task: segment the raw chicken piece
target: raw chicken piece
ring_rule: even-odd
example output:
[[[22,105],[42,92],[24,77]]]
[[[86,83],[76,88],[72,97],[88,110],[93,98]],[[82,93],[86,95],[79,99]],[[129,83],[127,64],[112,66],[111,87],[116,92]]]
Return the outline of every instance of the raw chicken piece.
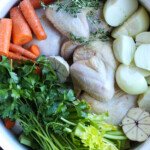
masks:
[[[98,40],[93,42],[87,46],[80,48],[75,53],[79,52],[80,50],[80,55],[78,54],[78,57],[74,58],[77,61],[71,66],[70,71],[71,69],[71,74],[75,88],[75,90],[81,91],[81,90],[85,91],[91,96],[97,99],[98,100],[109,100],[113,97],[114,93],[115,72],[116,68],[116,62],[112,51],[111,46],[109,43],[105,43]],[[77,54],[73,54],[76,55],[77,55]]]
[[[87,45],[80,47],[77,49],[75,51],[73,56],[74,62],[82,60],[88,60],[93,57],[96,56],[101,62],[101,60],[107,64],[109,66],[111,66],[111,68],[116,69],[116,61],[113,54],[112,48],[112,44],[109,42],[103,42],[99,40],[96,40]]]
[[[39,17],[41,22],[44,29],[47,34],[47,39],[42,41],[37,40],[34,36],[34,38],[31,42],[25,45],[25,48],[29,48],[32,44],[34,44],[38,45],[41,51],[41,53],[42,55],[51,56],[59,55],[61,42],[61,36],[52,26],[48,20],[45,15],[45,11],[42,9],[37,9],[36,12]]]
[[[57,11],[58,6],[57,5],[53,5],[52,7],[46,9],[46,16],[50,21],[56,28],[57,29],[63,34],[68,37],[70,37],[70,33],[71,33],[75,36],[84,38],[88,39],[90,31],[89,32],[89,27],[86,16],[87,12],[88,11],[83,11],[83,12],[78,14],[77,17],[74,17],[68,13],[63,10],[61,10]]]
[[[92,58],[92,57],[97,55],[97,48],[96,50],[92,48],[90,48],[90,44],[87,48],[87,46],[78,47],[80,48],[76,49],[73,55],[73,62],[76,62],[82,60],[87,60],[91,58]]]
[[[67,60],[68,59],[72,56],[74,51],[77,47],[79,44],[76,43],[71,41],[67,41],[65,42],[64,42],[61,48],[61,56],[65,59]]]
[[[120,90],[118,91],[117,91],[115,95],[110,101],[106,102],[97,101],[97,100],[89,96],[89,95],[85,93],[80,97],[83,99],[84,99],[91,105],[92,111],[98,114],[105,112],[108,112],[109,114],[108,122],[116,125],[120,124],[123,118],[126,114],[130,108],[135,107],[137,106],[136,99],[137,101],[137,97],[135,96],[129,95],[125,93],[124,93]]]
[[[103,13],[103,7],[104,3],[102,2],[100,2],[100,4],[99,9],[92,9],[89,13],[88,11],[87,17],[90,30],[90,32],[95,32],[99,29],[104,29],[104,31],[106,31],[110,32],[112,28],[107,24],[104,18]]]

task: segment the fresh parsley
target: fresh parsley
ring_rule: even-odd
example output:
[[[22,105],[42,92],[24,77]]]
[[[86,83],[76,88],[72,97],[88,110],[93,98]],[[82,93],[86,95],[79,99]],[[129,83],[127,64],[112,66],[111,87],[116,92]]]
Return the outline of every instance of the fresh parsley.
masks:
[[[50,62],[44,57],[39,58],[36,63],[30,62],[23,62],[19,63],[14,61],[13,64],[13,68],[11,68],[10,61],[5,56],[0,63],[0,74],[1,72],[0,81],[0,118],[9,118],[12,120],[18,120],[23,128],[23,133],[30,138],[35,141],[40,149],[45,150],[52,150],[57,149],[64,150],[65,148],[72,149],[78,149],[74,144],[67,144],[71,142],[68,133],[72,131],[75,125],[81,118],[85,118],[87,115],[88,105],[83,101],[77,100],[72,89],[72,86],[68,83],[64,84],[60,83],[54,71],[51,66]],[[36,70],[38,66],[41,70],[41,73],[37,75]]]

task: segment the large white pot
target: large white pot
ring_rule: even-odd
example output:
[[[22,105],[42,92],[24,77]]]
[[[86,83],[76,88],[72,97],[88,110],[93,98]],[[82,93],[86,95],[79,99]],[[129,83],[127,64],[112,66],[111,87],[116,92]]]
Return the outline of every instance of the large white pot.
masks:
[[[3,125],[1,121],[0,122],[0,147],[1,147],[5,150],[26,150],[23,146],[19,144],[19,143],[13,136]],[[0,0],[0,18],[2,18],[6,16],[12,6],[16,4],[19,0]],[[141,144],[135,148],[131,150],[150,150],[150,137],[147,141]],[[144,0],[138,0],[141,1],[146,1]],[[147,0],[149,1],[150,1],[150,0]]]

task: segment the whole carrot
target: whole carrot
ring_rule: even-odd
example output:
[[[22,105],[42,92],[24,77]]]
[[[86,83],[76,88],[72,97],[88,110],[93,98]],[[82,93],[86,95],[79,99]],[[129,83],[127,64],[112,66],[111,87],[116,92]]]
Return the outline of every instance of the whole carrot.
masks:
[[[17,54],[13,52],[8,52],[8,56],[7,57],[11,59],[18,60],[25,60],[23,61],[29,60],[29,59],[23,56]]]
[[[35,9],[38,8],[42,7],[41,6],[41,1],[45,3],[43,4],[49,4],[55,0],[30,0],[30,1],[32,5]]]
[[[32,45],[30,48],[30,52],[31,52],[38,57],[39,57],[41,52],[40,51],[39,47],[36,45]]]
[[[20,46],[16,45],[11,43],[10,46],[10,50],[9,48],[10,52],[18,53],[26,57],[27,58],[34,60],[38,57],[34,55],[34,54]]]
[[[10,41],[11,37],[12,25],[12,20],[10,19],[4,18],[0,20],[0,55],[5,55],[6,57],[9,51]]]
[[[29,42],[33,39],[32,36],[31,30],[30,29],[23,15],[22,14],[22,13],[18,7],[15,7],[11,9],[10,12],[10,17],[12,20],[13,25],[12,32],[12,39],[14,44],[21,45],[25,44]]]
[[[37,15],[36,14],[34,9],[30,1],[31,0],[23,0],[20,4],[20,8],[23,14],[31,29],[32,29],[38,40],[43,40],[47,38],[46,34],[43,28]]]

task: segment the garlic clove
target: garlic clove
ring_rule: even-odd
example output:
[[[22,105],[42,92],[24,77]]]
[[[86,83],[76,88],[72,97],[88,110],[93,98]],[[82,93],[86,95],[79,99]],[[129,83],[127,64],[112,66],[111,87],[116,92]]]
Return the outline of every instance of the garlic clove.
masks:
[[[135,123],[134,120],[128,117],[126,117],[123,121],[122,123],[125,124],[134,124]]]
[[[134,125],[136,124],[127,124],[123,126],[123,130],[126,134],[127,133],[136,126]]]

